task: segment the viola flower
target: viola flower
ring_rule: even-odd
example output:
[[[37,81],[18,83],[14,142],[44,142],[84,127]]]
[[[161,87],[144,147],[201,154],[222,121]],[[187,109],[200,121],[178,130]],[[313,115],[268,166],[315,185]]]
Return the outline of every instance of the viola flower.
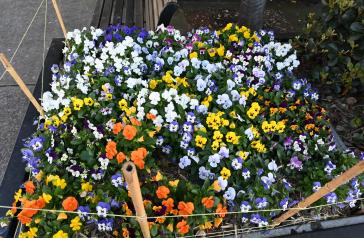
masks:
[[[250,202],[244,201],[243,201],[240,206],[241,213],[242,212],[247,212],[251,210],[252,208],[249,203]]]
[[[293,156],[290,161],[290,164],[289,165],[291,169],[297,169],[298,171],[302,170],[303,166],[302,160],[301,162],[297,156]]]
[[[221,156],[218,154],[213,154],[215,155],[210,155],[208,161],[210,166],[214,168],[216,168],[218,164],[219,164],[221,160]]]
[[[255,201],[256,207],[259,209],[266,208],[269,204],[266,198],[264,197],[262,198],[256,198]]]
[[[109,203],[103,202],[99,202],[96,207],[97,212],[98,216],[102,217],[106,217],[107,215],[107,213],[110,209],[111,208]]]
[[[273,174],[269,172],[267,175],[268,176],[262,176],[261,178],[261,182],[262,180],[265,189],[269,189],[272,184],[276,181]]]
[[[283,211],[287,210],[288,206],[288,204],[289,198],[284,198],[284,199],[280,201],[279,205],[283,210]]]
[[[178,122],[174,121],[173,121],[169,124],[169,128],[170,132],[177,132],[177,131],[179,128]]]
[[[181,158],[180,159],[179,166],[182,170],[183,169],[189,166],[190,164],[191,166],[191,160],[187,157],[189,156],[185,156]]]
[[[83,220],[88,220],[89,218],[88,212],[89,214],[90,212],[90,210],[88,206],[79,206],[77,212],[78,212],[78,216]]]
[[[112,176],[111,177],[111,182],[113,186],[118,187],[122,187],[124,184],[122,176],[120,172],[117,173]]]
[[[231,167],[232,166],[234,170],[238,170],[242,168],[242,165],[243,161],[240,157],[236,157],[238,158],[233,159],[231,163]]]
[[[336,193],[332,192],[331,192],[325,196],[326,200],[328,204],[333,204],[337,202],[337,197]]]
[[[330,161],[328,161],[324,169],[325,172],[329,175],[331,175],[332,171],[334,171],[336,169],[336,165],[334,164]]]
[[[247,168],[243,168],[242,171],[242,175],[245,180],[249,179],[250,177],[250,172]]]
[[[99,231],[112,231],[113,227],[113,222],[115,221],[111,218],[103,218],[105,219],[101,219],[97,221],[97,226]]]
[[[172,149],[170,145],[166,145],[162,147],[162,152],[166,154],[170,154],[171,150]]]
[[[224,198],[228,200],[234,200],[236,195],[236,192],[234,188],[233,187],[229,187],[225,192],[224,194]]]
[[[26,145],[33,150],[33,151],[38,152],[43,149],[43,144],[45,140],[43,137],[36,137],[32,139],[31,138],[30,142]]]
[[[247,223],[249,220],[249,218],[247,214],[242,214],[242,218],[241,219],[242,223]]]

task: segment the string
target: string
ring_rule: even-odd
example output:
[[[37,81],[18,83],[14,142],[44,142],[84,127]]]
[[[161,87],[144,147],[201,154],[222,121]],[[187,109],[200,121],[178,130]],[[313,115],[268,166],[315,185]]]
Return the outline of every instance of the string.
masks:
[[[300,211],[320,208],[333,206],[335,205],[353,202],[360,201],[364,200],[364,198],[359,198],[351,201],[343,201],[335,203],[329,204],[318,205],[314,206],[301,208],[295,207],[285,209],[281,208],[271,209],[253,210],[247,211],[242,212],[242,211],[231,212],[217,213],[218,212],[212,213],[205,213],[185,215],[170,215],[152,216],[148,216],[147,219],[169,218],[173,218],[184,217],[182,218],[191,217],[203,216],[220,215],[241,214],[252,213],[271,212],[276,211],[301,210]],[[0,209],[10,209],[15,208],[21,210],[29,210],[45,212],[58,213],[81,214],[77,211],[69,211],[53,209],[28,208],[8,206],[0,205]],[[133,215],[129,215],[113,214],[108,213],[105,215],[110,217],[131,218],[145,218],[145,217]],[[95,212],[82,212],[82,214],[91,215],[99,215]]]
[[[42,0],[42,1],[38,7],[30,22],[27,27],[26,30],[22,36],[21,39],[14,52],[10,58],[10,64],[16,55],[26,36],[27,35],[30,28],[34,22],[35,19],[38,14],[39,11],[43,4],[43,2],[46,0]],[[7,71],[5,70],[0,77],[0,82],[3,79]]]
[[[47,22],[48,4],[48,0],[46,0],[45,3],[44,23],[43,36],[43,59],[42,57],[43,61],[41,84],[41,98],[43,94],[44,83],[44,79],[45,65],[45,60],[46,42],[46,38],[47,26]]]

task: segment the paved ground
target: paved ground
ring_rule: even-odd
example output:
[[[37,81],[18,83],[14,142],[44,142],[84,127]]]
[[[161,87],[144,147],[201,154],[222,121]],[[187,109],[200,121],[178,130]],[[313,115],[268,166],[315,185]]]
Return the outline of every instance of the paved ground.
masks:
[[[0,82],[0,185],[8,163],[8,162],[28,105],[28,101],[8,74]],[[6,54],[10,58],[19,43],[21,38],[42,0],[0,0],[0,51]],[[17,54],[13,60],[13,65],[32,91],[40,73],[42,63],[43,41],[43,33],[45,18],[45,0],[43,6],[41,7],[37,16]],[[58,0],[59,4],[65,23],[67,29],[81,28],[84,26],[89,26],[95,6],[96,0]],[[52,38],[58,38],[63,36],[55,16],[54,10],[52,6],[51,0],[48,0],[46,46],[47,50]],[[0,64],[0,76],[5,69]]]

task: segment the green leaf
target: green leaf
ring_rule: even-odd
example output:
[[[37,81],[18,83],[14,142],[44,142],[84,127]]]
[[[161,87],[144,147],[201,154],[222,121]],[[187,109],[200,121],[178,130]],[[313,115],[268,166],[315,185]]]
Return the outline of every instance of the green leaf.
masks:
[[[154,225],[151,227],[151,231],[150,229],[152,237],[155,237],[157,235],[158,231],[158,229],[156,225]]]
[[[89,149],[85,149],[87,150],[82,151],[80,155],[80,159],[85,162],[89,165],[91,166],[94,162],[95,161],[94,156],[94,152]]]

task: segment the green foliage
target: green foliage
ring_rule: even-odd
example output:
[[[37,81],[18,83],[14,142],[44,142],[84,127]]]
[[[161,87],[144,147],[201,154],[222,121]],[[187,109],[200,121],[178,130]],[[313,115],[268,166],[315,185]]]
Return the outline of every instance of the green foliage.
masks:
[[[302,60],[309,77],[317,82],[335,85],[339,91],[343,89],[347,90],[356,85],[364,85],[364,0],[330,0],[327,5],[323,10],[321,15],[309,14],[307,26],[303,35],[296,38],[294,44]]]

